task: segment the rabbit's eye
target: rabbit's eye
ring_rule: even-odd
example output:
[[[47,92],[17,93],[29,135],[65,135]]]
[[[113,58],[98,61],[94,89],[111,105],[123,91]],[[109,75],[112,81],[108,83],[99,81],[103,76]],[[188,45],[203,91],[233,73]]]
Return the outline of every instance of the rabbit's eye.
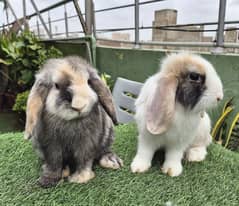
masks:
[[[54,84],[55,88],[59,90],[59,84],[56,83]]]
[[[200,81],[200,74],[199,74],[195,72],[193,72],[189,73],[189,76],[188,76],[191,81]]]

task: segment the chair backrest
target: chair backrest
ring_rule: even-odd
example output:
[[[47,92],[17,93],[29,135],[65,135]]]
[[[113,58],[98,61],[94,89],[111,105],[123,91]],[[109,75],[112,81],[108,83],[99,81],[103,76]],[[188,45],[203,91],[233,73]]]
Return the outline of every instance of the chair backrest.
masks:
[[[127,123],[133,121],[134,121],[135,105],[135,100],[137,97],[140,91],[143,84],[138,82],[122,78],[117,78],[117,79],[113,89],[113,96],[115,104],[116,109],[117,119],[119,123]]]

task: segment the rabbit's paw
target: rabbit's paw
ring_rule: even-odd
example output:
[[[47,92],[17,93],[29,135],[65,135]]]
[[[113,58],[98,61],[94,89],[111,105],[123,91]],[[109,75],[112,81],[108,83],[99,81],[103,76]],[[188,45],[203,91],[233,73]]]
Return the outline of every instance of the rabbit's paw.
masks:
[[[86,169],[84,170],[83,170],[79,172],[77,172],[72,175],[68,178],[69,182],[78,183],[87,183],[87,182],[95,177],[95,173],[90,169]]]
[[[142,159],[136,157],[131,164],[131,171],[134,173],[141,173],[145,172],[151,167],[151,163],[147,161],[142,160]]]
[[[57,184],[60,180],[60,178],[58,177],[54,177],[42,176],[38,179],[38,183],[41,187],[46,188],[52,187],[57,185]]]
[[[186,159],[191,162],[199,162],[204,160],[206,156],[207,152],[205,147],[193,147],[189,149],[188,150],[186,153]]]
[[[105,168],[118,169],[123,166],[123,162],[116,154],[109,152],[111,153],[104,154],[101,158],[99,162],[100,166],[104,167]]]
[[[63,168],[62,173],[62,178],[65,178],[70,176],[70,170],[69,166],[65,166],[67,167]]]
[[[181,163],[179,162],[180,163],[176,162],[165,162],[162,167],[161,169],[164,174],[167,174],[172,177],[179,176],[182,172],[183,169]]]
[[[30,132],[25,131],[24,134],[24,138],[25,140],[29,140],[31,137],[31,136]]]

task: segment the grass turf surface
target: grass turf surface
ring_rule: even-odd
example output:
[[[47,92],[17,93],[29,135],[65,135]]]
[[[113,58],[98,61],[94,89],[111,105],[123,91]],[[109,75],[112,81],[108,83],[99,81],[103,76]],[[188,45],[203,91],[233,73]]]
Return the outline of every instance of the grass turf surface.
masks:
[[[152,168],[146,174],[134,174],[130,173],[129,166],[131,161],[135,154],[136,146],[136,137],[137,133],[134,125],[121,125],[116,128],[116,139],[114,145],[114,150],[124,161],[125,166],[121,169],[116,171],[101,168],[97,165],[95,168],[96,177],[87,184],[73,184],[66,182],[60,183],[55,188],[43,189],[36,185],[36,181],[39,175],[40,167],[40,162],[33,151],[30,143],[23,140],[23,133],[9,133],[0,135],[0,205],[103,205],[191,205],[195,206],[200,205],[239,205],[239,154],[228,151],[217,145],[211,145],[209,149],[209,153],[206,160],[201,163],[192,163],[184,162],[184,170],[181,176],[172,178],[162,174],[159,169],[159,161],[156,160]]]

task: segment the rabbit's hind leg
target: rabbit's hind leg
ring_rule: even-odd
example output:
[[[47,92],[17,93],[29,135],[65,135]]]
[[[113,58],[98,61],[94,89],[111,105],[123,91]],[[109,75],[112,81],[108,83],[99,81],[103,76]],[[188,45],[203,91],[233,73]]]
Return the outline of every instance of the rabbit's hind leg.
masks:
[[[114,169],[118,169],[123,166],[123,162],[122,159],[119,158],[116,154],[112,152],[108,152],[101,156],[99,163],[101,167]]]

